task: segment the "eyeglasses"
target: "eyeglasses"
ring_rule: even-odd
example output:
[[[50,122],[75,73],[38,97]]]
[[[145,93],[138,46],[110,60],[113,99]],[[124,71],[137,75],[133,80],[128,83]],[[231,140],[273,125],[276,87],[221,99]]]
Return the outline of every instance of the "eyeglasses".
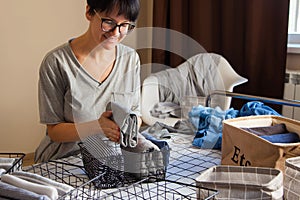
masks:
[[[114,31],[118,26],[119,30],[119,33],[123,35],[127,35],[132,32],[135,27],[135,25],[134,23],[130,23],[128,22],[122,23],[118,25],[115,21],[109,18],[106,18],[100,17],[98,13],[97,13],[95,9],[94,11],[99,19],[101,20],[101,28],[103,32],[110,32]]]

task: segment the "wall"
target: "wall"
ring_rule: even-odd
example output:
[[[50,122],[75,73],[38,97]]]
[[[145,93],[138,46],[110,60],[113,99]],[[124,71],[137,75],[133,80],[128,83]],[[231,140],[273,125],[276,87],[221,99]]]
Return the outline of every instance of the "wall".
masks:
[[[299,47],[297,48],[288,48],[287,60],[286,65],[286,71],[288,76],[286,76],[286,81],[284,89],[284,99],[296,100],[300,100],[300,84],[299,80],[300,74],[300,49]],[[292,118],[298,120],[300,120],[300,108],[298,108],[294,106],[283,106],[282,114],[287,117]]]
[[[0,14],[0,82],[1,99],[0,108],[0,152],[33,152],[36,147],[45,133],[44,126],[39,124],[37,97],[38,68],[41,61],[46,52],[69,39],[82,33],[87,27],[87,21],[84,16],[85,10],[85,0],[10,0],[8,1],[1,1]]]
[[[151,71],[152,49],[143,49],[139,48],[142,42],[142,44],[149,44],[150,47],[152,43],[152,34],[147,32],[147,36],[143,34],[143,29],[141,32],[141,28],[142,29],[146,27],[152,27],[153,9],[153,0],[140,0],[141,4],[140,14],[139,15],[137,23],[137,27],[134,32],[127,36],[124,41],[123,43],[136,49],[139,54],[141,62],[141,81],[143,81],[151,72]]]
[[[40,63],[44,56],[48,51],[74,37],[78,36],[84,32],[88,26],[88,22],[85,17],[85,12],[86,0],[27,0],[21,1],[11,0],[1,2],[0,13],[0,70],[1,68],[0,81],[1,100],[0,107],[0,152],[20,152],[29,153],[34,151],[45,133],[45,127],[39,123],[37,91],[38,71]],[[152,24],[151,20],[152,0],[141,0],[141,13],[139,17],[138,26],[147,26]],[[137,47],[137,34],[133,34],[123,43]],[[148,52],[141,55],[141,59],[151,60],[151,56]],[[142,68],[142,80],[149,72],[149,68]]]

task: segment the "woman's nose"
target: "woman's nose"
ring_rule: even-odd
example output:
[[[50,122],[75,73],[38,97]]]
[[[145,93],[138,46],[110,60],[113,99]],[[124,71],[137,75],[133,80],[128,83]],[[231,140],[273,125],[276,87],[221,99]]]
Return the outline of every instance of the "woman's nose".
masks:
[[[113,36],[119,36],[120,34],[119,27],[117,26],[109,33]]]

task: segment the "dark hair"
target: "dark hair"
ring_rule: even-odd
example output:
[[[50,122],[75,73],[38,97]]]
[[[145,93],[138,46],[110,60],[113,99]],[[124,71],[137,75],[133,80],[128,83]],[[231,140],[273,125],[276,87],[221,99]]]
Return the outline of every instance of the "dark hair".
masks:
[[[95,15],[94,10],[101,12],[110,13],[116,8],[119,9],[118,14],[119,15],[124,15],[125,18],[133,22],[137,20],[138,14],[139,14],[140,4],[139,0],[87,0],[87,4],[88,4],[90,8],[88,12],[89,12],[90,15]]]

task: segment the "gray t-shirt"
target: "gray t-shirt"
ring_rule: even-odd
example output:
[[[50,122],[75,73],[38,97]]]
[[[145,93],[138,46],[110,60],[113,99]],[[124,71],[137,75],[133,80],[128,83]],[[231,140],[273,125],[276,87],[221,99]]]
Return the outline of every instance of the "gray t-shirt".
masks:
[[[79,123],[97,120],[106,109],[107,104],[112,100],[129,108],[138,115],[140,115],[140,62],[139,57],[136,51],[122,44],[117,44],[116,59],[112,70],[108,77],[101,83],[99,82],[79,63],[72,50],[69,42],[56,48],[48,53],[43,60],[40,67],[39,88],[39,102],[40,122],[44,124],[56,124],[66,122]],[[35,152],[35,161],[45,161],[50,159],[54,159],[66,156],[73,152],[78,150],[78,145],[75,143],[58,143],[52,142],[47,134]]]

